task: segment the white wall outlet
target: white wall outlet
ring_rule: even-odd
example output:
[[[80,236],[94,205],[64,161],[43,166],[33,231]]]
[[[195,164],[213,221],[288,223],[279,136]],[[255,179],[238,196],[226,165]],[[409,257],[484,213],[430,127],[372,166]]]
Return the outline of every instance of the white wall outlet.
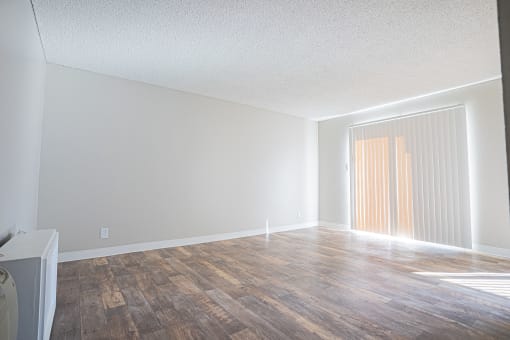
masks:
[[[101,227],[100,232],[100,237],[101,239],[105,239],[109,238],[109,228],[107,227]]]
[[[298,211],[297,213],[297,217],[300,218],[301,218],[302,214],[301,215],[301,211]]]

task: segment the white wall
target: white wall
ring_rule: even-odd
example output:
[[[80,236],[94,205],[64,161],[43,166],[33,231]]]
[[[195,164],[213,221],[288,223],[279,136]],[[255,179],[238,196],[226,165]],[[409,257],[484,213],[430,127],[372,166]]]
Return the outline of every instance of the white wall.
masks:
[[[56,228],[60,233],[62,251],[67,251],[239,231],[265,227],[266,216],[273,227],[315,221],[318,217],[318,139],[316,122],[196,95],[54,65],[48,65],[39,198],[39,224],[41,228]],[[99,229],[102,225],[110,227],[110,239],[99,240]]]
[[[487,250],[487,246],[510,249],[510,226],[508,184],[506,160],[501,79],[488,82],[390,106],[384,108],[319,122],[319,135],[320,219],[332,223],[350,225],[350,186],[349,173],[346,167],[349,161],[349,125],[394,116],[460,104],[464,104],[466,108],[468,128],[472,229],[475,248]]]
[[[45,61],[30,0],[1,0],[0,5],[0,240],[4,239],[18,228],[25,230],[35,229],[37,216],[37,198],[41,133],[41,125],[43,109]]]

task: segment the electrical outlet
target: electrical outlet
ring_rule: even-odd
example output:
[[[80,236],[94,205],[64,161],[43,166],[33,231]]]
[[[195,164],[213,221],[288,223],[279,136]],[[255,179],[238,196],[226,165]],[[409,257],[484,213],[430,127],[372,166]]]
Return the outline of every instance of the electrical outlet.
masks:
[[[301,211],[298,211],[297,213],[297,217],[300,218],[301,218],[302,214],[301,215]]]
[[[101,227],[100,232],[100,238],[103,239],[108,239],[109,237],[109,228],[107,227]]]

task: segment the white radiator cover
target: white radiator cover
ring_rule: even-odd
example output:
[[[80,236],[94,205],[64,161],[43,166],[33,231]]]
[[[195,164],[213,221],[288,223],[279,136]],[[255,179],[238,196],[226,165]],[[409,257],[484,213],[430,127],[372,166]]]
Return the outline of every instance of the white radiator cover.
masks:
[[[58,233],[54,230],[39,230],[17,235],[0,248],[0,266],[6,268],[12,276],[16,284],[18,295],[19,320],[18,327],[18,339],[29,339],[46,340],[50,338],[51,330],[56,304],[57,267],[58,251]]]

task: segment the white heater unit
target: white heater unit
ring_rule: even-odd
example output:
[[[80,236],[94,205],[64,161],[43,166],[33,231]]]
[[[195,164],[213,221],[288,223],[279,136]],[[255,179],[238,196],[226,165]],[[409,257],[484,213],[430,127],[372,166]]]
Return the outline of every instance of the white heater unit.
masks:
[[[57,268],[58,250],[58,233],[54,230],[38,230],[23,234],[19,234],[15,236],[0,248],[0,267],[6,268],[13,278],[17,288],[19,317],[18,321],[18,339],[48,340],[50,336],[56,304]]]

